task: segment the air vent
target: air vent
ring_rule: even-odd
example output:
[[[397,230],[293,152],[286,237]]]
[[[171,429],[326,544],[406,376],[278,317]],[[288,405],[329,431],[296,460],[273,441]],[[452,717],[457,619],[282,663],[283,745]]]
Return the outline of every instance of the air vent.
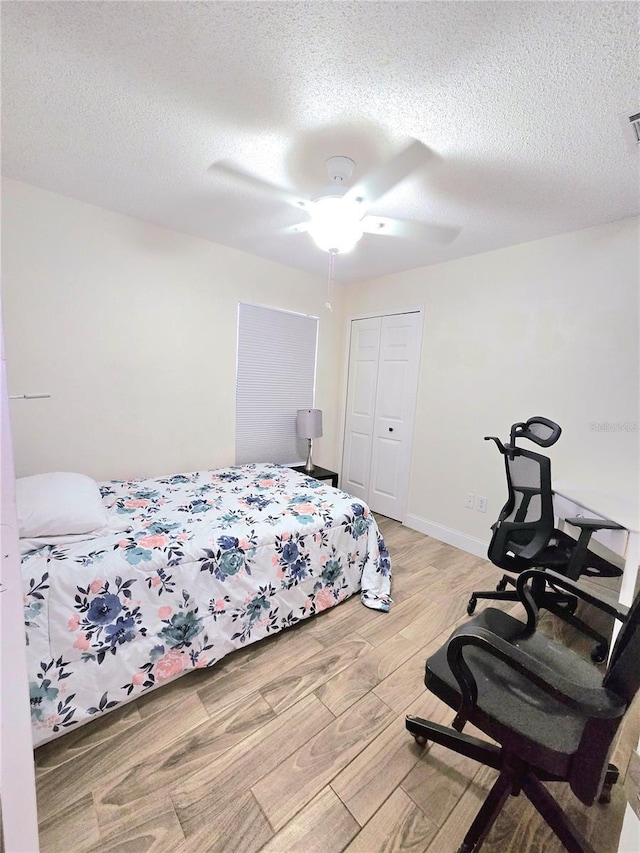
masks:
[[[618,118],[626,146],[630,154],[636,156],[640,150],[640,112],[630,115],[623,113],[618,113]]]

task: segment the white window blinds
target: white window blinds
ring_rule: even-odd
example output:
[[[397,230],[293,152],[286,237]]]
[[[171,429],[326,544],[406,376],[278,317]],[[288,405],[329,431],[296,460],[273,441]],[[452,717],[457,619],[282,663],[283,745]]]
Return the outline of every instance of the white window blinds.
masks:
[[[314,398],[318,318],[245,303],[239,303],[236,387],[236,465],[251,462],[276,462],[286,464],[301,462],[307,453],[305,443],[298,440],[296,432],[296,414],[298,409],[313,408]]]

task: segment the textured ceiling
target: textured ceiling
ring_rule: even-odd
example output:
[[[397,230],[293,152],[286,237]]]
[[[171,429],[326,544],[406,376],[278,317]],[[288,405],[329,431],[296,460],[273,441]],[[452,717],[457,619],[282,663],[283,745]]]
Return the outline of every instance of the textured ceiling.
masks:
[[[6,176],[325,276],[329,257],[314,246],[307,234],[280,235],[276,231],[303,218],[291,206],[207,170],[214,161],[226,160],[255,175],[308,196],[326,185],[325,159],[344,154],[357,161],[356,179],[415,137],[439,154],[438,163],[406,179],[375,204],[374,214],[457,225],[463,230],[447,247],[366,234],[353,253],[337,259],[336,280],[361,280],[611,221],[639,213],[639,157],[624,133],[620,116],[640,112],[638,48],[639,6],[634,2],[239,2],[2,2],[2,172]]]

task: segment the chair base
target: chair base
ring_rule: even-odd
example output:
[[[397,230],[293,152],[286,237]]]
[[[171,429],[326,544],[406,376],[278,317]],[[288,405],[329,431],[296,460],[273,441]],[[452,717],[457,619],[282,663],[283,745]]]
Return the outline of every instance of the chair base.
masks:
[[[560,778],[544,774],[505,749],[421,718],[408,715],[406,719],[406,728],[421,746],[432,741],[499,771],[499,775],[466,834],[458,853],[477,853],[482,845],[509,796],[518,796],[522,791],[531,802],[565,847],[569,853],[595,853],[594,849],[568,818],[542,783],[544,781],[564,781]],[[618,779],[618,769],[609,764],[603,788],[610,794],[611,787]]]
[[[601,663],[606,660],[609,649],[609,644],[606,638],[582,620],[575,616],[575,611],[577,604],[577,597],[570,595],[548,590],[538,587],[533,593],[539,608],[547,610],[560,618],[582,633],[594,640],[598,643],[591,652],[591,658],[594,663]],[[497,585],[495,591],[473,591],[467,606],[467,614],[471,616],[474,612],[479,599],[510,601],[518,602],[520,600],[516,591],[506,589],[507,585],[515,586],[515,580],[508,575],[504,575]]]

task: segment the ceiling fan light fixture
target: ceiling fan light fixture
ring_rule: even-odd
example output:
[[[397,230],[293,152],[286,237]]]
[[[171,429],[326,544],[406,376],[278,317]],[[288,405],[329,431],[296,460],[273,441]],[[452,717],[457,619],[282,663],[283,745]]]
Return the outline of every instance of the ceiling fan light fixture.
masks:
[[[345,253],[351,251],[364,234],[361,219],[362,211],[358,204],[339,197],[328,196],[320,198],[313,202],[310,211],[310,222],[308,226],[308,231],[317,246],[324,251],[332,253]]]

